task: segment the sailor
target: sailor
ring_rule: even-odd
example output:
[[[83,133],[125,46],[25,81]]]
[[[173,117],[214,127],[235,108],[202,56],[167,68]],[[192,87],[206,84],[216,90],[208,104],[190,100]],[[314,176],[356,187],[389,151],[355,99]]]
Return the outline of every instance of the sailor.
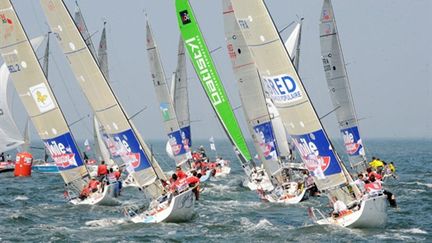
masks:
[[[98,167],[97,174],[100,179],[101,179],[108,174],[108,170],[107,165],[106,165],[104,160],[102,160],[100,165]]]
[[[107,176],[107,182],[108,186],[109,184],[113,184],[117,182],[117,179],[115,174],[113,168],[110,168],[109,170],[109,174]]]
[[[393,162],[391,162],[388,164],[388,168],[392,171],[390,172],[395,173],[396,170],[394,165]]]
[[[205,150],[203,146],[201,145],[199,148],[199,153],[201,154],[202,158],[207,158]]]
[[[358,188],[359,188],[361,192],[364,192],[365,191],[365,187],[364,176],[361,172],[360,174],[359,172],[357,180],[354,181],[354,184],[356,184]]]
[[[348,209],[346,205],[343,201],[339,200],[337,200],[339,199],[335,196],[332,197],[333,207],[333,211],[332,215],[336,217],[342,216],[344,214],[348,211]]]
[[[378,158],[372,157],[372,161],[369,164],[372,168],[377,169],[379,167],[383,167],[384,165],[382,161]]]
[[[10,154],[7,154],[6,156],[7,162],[12,162],[12,158]]]
[[[177,174],[173,173],[170,179],[170,184],[173,185],[178,179],[178,178]]]
[[[369,183],[365,184],[365,190],[370,194],[381,192],[382,192],[382,185],[380,181],[375,178],[375,175],[371,175],[370,177],[369,175]]]
[[[200,160],[201,159],[201,155],[195,151],[193,151],[192,155],[192,159],[196,162]]]
[[[371,178],[369,177],[374,176],[375,179],[380,180],[382,179],[382,176],[377,173],[370,168],[366,168],[368,169],[366,170],[368,175],[369,181],[370,179]]]
[[[91,192],[93,193],[98,191],[98,187],[100,183],[95,177],[91,177],[93,178],[89,181],[88,187],[90,191]]]
[[[0,155],[0,162],[4,162],[5,160],[5,155],[3,151]]]
[[[79,198],[79,199],[83,200],[87,198],[90,194],[90,188],[87,186],[85,186],[80,193]]]
[[[187,177],[186,173],[182,171],[181,167],[179,166],[177,166],[176,169],[176,174],[179,179],[182,179]]]
[[[195,187],[192,191],[194,192],[196,200],[199,200],[199,193],[200,189],[199,186],[201,174],[198,174],[195,170],[192,174],[192,176],[188,177],[186,180],[190,188],[191,187]]]

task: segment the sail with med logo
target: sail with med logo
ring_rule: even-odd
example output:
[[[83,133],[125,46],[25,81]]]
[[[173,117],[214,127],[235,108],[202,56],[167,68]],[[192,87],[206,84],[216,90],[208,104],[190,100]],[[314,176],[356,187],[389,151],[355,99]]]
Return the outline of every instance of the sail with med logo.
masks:
[[[365,171],[367,166],[366,161],[365,149],[359,131],[359,126],[349,81],[346,69],[340,41],[338,33],[332,5],[330,0],[325,0],[321,11],[320,24],[320,34],[321,56],[325,73],[330,96],[334,107],[338,123],[343,140],[345,151],[348,156],[349,161],[352,168],[359,172]]]
[[[9,70],[11,79],[28,114],[44,144],[57,166],[64,181],[77,193],[87,184],[88,171],[84,165],[79,150],[61,110],[46,78],[31,45],[10,1],[6,0],[0,1],[0,13],[2,17],[8,19],[7,24],[0,24],[0,52]]]

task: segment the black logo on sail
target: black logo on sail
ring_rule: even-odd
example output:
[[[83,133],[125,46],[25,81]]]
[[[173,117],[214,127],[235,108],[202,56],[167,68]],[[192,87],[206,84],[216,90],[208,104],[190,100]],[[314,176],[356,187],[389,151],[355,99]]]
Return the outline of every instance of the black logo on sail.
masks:
[[[182,21],[183,25],[191,23],[191,20],[188,14],[188,12],[189,11],[186,10],[182,11],[179,13]]]

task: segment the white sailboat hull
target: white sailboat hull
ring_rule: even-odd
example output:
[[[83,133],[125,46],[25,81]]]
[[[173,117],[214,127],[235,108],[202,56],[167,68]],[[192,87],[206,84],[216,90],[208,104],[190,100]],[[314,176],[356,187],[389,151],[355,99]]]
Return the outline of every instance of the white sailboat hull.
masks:
[[[76,198],[70,200],[70,204],[71,203],[75,205],[96,205],[115,206],[120,204],[120,203],[116,198],[115,192],[115,188],[118,184],[112,184],[105,186],[103,192],[101,192],[91,193],[90,196],[83,200]]]
[[[193,210],[195,201],[195,197],[192,188],[180,194],[175,196],[170,200],[168,200],[158,205],[157,209],[149,210],[137,215],[130,218],[132,222],[137,223],[149,223],[172,222],[184,222],[192,219],[194,212]]]
[[[347,215],[336,218],[331,217],[323,219],[317,221],[318,224],[322,225],[326,225],[331,224],[338,225],[343,227],[358,228],[369,228],[384,227],[387,221],[387,205],[386,201],[387,199],[385,195],[380,195],[382,196],[378,196],[362,200],[359,210]]]
[[[215,177],[224,177],[228,175],[229,173],[230,175],[231,167],[227,166],[224,166],[219,169],[216,169],[216,172]]]
[[[276,197],[271,194],[266,195],[263,199],[268,201],[269,202],[273,203],[292,204],[296,204],[302,201],[305,195],[306,190],[304,188],[300,193],[294,196],[288,196],[291,194],[286,193],[279,197]]]

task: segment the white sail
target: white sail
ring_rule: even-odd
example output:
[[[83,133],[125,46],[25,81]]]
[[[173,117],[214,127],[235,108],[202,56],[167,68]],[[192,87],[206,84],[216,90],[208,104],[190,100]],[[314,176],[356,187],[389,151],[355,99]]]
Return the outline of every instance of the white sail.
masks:
[[[110,161],[112,161],[110,158],[110,153],[105,144],[101,133],[103,128],[100,125],[96,117],[93,117],[94,141],[95,139],[96,155],[101,157],[97,159],[101,160],[104,160],[108,165],[112,166],[114,164]]]
[[[106,23],[105,21],[99,44],[98,53],[98,62],[100,66],[102,72],[107,80],[110,81],[109,72],[109,68],[108,57],[107,48],[106,29]]]
[[[11,99],[8,91],[9,77],[9,71],[6,64],[3,64],[0,68],[0,152],[12,150],[20,146],[25,144],[25,139],[18,128],[13,118],[11,110],[10,103]],[[44,39],[43,36],[41,36],[31,40],[31,43],[34,49],[38,49]]]
[[[330,0],[324,0],[320,21],[320,39],[322,59],[330,96],[334,107],[340,130],[344,143],[345,149],[352,167],[358,169],[359,172],[366,169],[366,164],[365,151],[359,131],[359,126],[355,109],[354,103],[346,69],[333,11],[332,5]]]
[[[301,38],[302,22],[302,18],[296,25],[289,37],[285,43],[285,46],[291,59],[293,62],[296,69],[299,70],[299,64],[300,50]]]
[[[168,142],[169,143],[177,165],[183,164],[188,159],[187,155],[190,151],[186,138],[180,129],[176,114],[168,87],[157,45],[156,45],[148,19],[146,23],[147,46],[147,50],[149,61],[152,80],[156,95],[159,105],[163,120],[164,127],[169,139]]]
[[[85,42],[78,29],[71,17],[63,1],[40,0],[42,8],[47,18],[52,31],[56,36],[63,51],[66,56],[78,82],[92,109],[98,120],[103,127],[104,133],[104,141],[114,158],[121,158],[137,184],[144,189],[147,196],[152,197],[157,197],[163,193],[163,188],[160,180],[166,180],[166,177],[156,160],[153,157],[149,149],[120,104],[100,69],[95,58]]]
[[[251,55],[235,18],[231,3],[227,0],[223,0],[223,7],[225,34],[228,52],[239,89],[243,110],[247,119],[249,129],[252,135],[255,148],[261,160],[268,175],[272,175],[280,169],[279,154],[278,146],[272,124],[260,78]]]
[[[89,32],[83,16],[81,11],[79,7],[77,2],[75,2],[76,4],[75,11],[75,15],[74,19],[75,23],[81,34],[86,44],[94,56],[95,54],[96,56],[96,50],[93,44],[90,33]]]
[[[0,15],[3,21],[0,25],[0,52],[10,72],[11,79],[25,108],[37,131],[60,171],[65,183],[70,184],[79,192],[87,183],[85,178],[88,177],[88,172],[84,164],[77,146],[74,140],[61,110],[45,76],[37,58],[10,1],[8,0],[0,0]]]
[[[298,150],[305,165],[314,176],[315,182],[320,190],[324,190],[346,184],[347,180],[343,171],[338,157],[333,149],[302,83],[274,24],[263,1],[259,0],[232,0],[232,3],[238,23],[258,69],[267,92],[277,108],[282,118],[285,129],[292,138]]]

